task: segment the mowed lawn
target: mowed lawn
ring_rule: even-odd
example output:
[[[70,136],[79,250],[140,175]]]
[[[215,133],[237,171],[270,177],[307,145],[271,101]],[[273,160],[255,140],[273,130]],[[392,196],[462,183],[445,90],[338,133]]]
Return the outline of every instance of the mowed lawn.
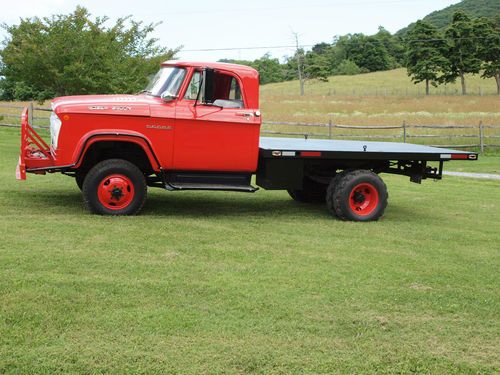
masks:
[[[152,189],[142,215],[135,217],[103,217],[87,214],[74,180],[61,175],[29,176],[27,181],[19,182],[14,179],[19,130],[0,128],[0,373],[168,373],[191,374],[250,373],[272,374],[331,373],[496,373],[500,364],[500,279],[500,182],[449,177],[440,182],[424,181],[423,185],[411,184],[406,177],[384,176],[390,195],[389,207],[380,222],[366,223],[341,222],[330,217],[323,206],[297,204],[284,192],[260,191],[254,194],[189,192],[173,193]]]

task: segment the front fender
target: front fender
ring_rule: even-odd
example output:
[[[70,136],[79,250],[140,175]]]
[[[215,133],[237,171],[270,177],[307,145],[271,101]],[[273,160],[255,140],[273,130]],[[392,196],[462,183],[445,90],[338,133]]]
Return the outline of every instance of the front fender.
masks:
[[[155,172],[159,172],[161,169],[161,165],[153,148],[152,144],[148,138],[142,134],[137,132],[125,130],[118,130],[114,129],[102,130],[89,132],[82,137],[75,148],[72,159],[74,162],[72,167],[77,168],[80,166],[89,147],[98,142],[107,141],[111,141],[130,142],[139,145],[144,151],[147,156],[152,167]]]

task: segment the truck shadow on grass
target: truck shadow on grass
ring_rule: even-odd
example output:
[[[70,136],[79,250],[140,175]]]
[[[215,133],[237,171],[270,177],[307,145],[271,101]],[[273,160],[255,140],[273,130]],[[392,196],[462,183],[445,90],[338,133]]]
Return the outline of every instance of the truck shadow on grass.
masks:
[[[219,192],[215,193],[197,192],[176,192],[150,196],[147,201],[141,214],[143,216],[166,217],[187,217],[192,218],[207,217],[260,218],[283,218],[304,220],[305,219],[331,220],[341,222],[338,218],[332,216],[328,211],[325,203],[310,204],[293,201],[286,193],[271,193],[267,197],[264,191],[261,196],[238,193],[227,193]],[[436,216],[429,212],[415,212],[414,208],[404,205],[392,204],[387,207],[385,213],[380,220],[402,223],[420,221],[432,221]]]
[[[240,217],[247,216],[270,217],[289,217],[312,216],[328,218],[329,215],[324,204],[301,204],[290,199],[286,194],[269,196],[259,196],[251,194],[214,192],[154,192],[149,194],[145,204],[139,216],[144,217]],[[35,192],[36,191],[14,191],[4,192],[9,201],[16,202],[23,202],[22,206],[6,206],[3,210],[39,214],[60,214],[88,215],[89,211],[85,207],[81,193],[77,190],[73,191],[66,190],[51,191],[43,190]]]
[[[240,193],[225,193],[178,192],[167,194],[150,196],[141,214],[145,216],[170,217],[174,216],[193,217],[217,217],[221,216],[234,217],[252,216],[267,217],[280,217],[307,216],[311,215],[328,217],[329,215],[324,205],[320,204],[301,204],[293,201],[286,196],[261,197]]]
[[[306,204],[293,201],[286,193],[276,193],[266,194],[265,192],[254,194],[214,192],[158,192],[154,191],[148,198],[143,209],[140,214],[141,218],[154,217],[180,217],[193,218],[206,217],[259,218],[311,218],[339,220],[331,216],[324,204]],[[18,214],[26,213],[33,214],[55,214],[90,215],[83,202],[82,195],[78,190],[73,191],[65,190],[63,191],[4,191],[5,197],[16,197],[10,201],[23,202],[23,206],[4,206],[4,211],[14,211]],[[387,208],[382,220],[405,222],[424,220],[432,220],[432,214],[422,215],[422,212],[417,213],[410,207],[392,204]]]

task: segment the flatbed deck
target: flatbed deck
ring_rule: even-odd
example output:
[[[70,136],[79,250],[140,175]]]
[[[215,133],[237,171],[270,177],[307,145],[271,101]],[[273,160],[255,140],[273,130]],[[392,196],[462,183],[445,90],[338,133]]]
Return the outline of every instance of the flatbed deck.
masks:
[[[382,142],[339,140],[326,140],[272,137],[260,137],[260,141],[259,145],[261,157],[267,158],[279,156],[284,157],[318,157],[328,159],[360,159],[383,160],[404,160],[427,161],[443,161],[453,159],[468,159],[473,160],[477,159],[477,153],[450,149],[405,143],[391,142]]]

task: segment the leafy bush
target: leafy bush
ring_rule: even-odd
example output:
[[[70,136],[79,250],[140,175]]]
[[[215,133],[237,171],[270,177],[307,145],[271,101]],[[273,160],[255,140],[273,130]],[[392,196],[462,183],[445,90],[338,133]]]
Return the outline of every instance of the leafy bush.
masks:
[[[156,29],[154,24],[144,25],[127,17],[118,19],[115,24],[108,27],[109,21],[106,17],[91,18],[91,14],[84,8],[78,6],[73,13],[66,15],[58,15],[47,18],[22,19],[18,25],[3,25],[8,35],[4,48],[0,52],[1,65],[0,75],[4,76],[2,99],[30,100],[34,99],[41,100],[54,96],[80,94],[137,92],[147,84],[147,76],[158,69],[160,62],[172,58],[178,50],[169,50],[157,45],[157,40],[148,36]]]
[[[366,69],[361,68],[354,62],[350,60],[343,60],[334,70],[334,75],[354,75],[368,72],[368,70]]]

